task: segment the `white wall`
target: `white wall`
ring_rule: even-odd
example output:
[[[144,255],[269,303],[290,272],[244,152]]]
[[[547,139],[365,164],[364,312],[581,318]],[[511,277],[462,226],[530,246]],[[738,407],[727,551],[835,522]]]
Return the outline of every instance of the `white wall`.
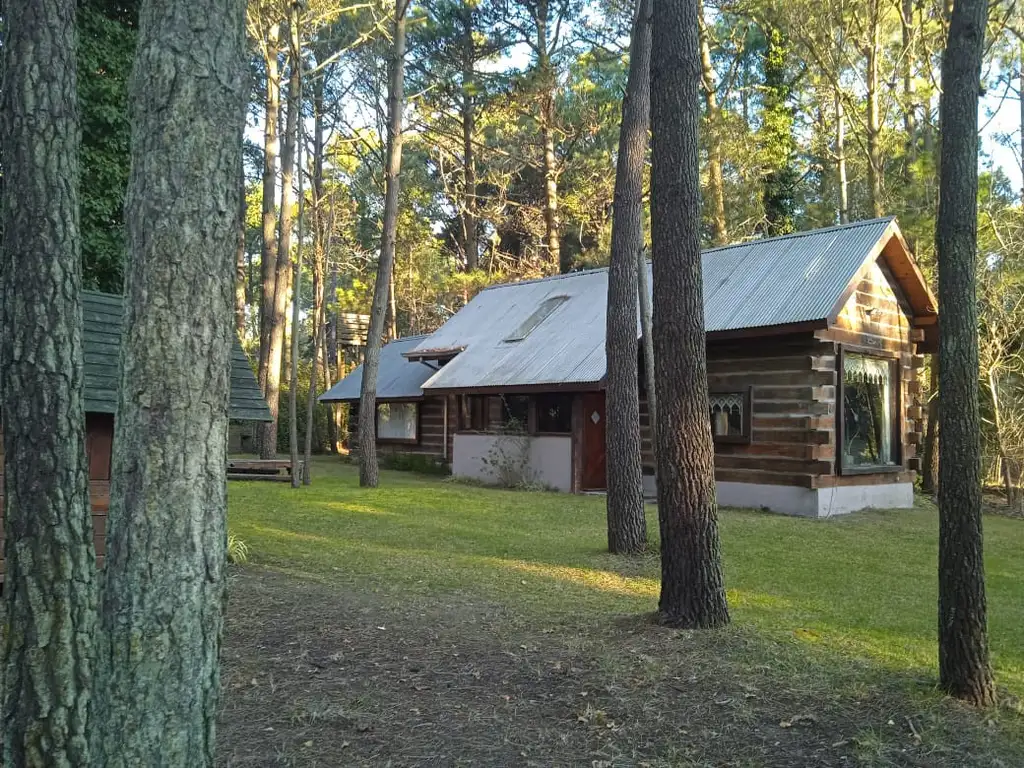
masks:
[[[572,442],[570,436],[514,436],[483,434],[456,434],[454,438],[452,462],[452,475],[459,477],[498,484],[502,466],[508,467],[512,473],[523,475],[526,482],[568,492],[572,491]]]

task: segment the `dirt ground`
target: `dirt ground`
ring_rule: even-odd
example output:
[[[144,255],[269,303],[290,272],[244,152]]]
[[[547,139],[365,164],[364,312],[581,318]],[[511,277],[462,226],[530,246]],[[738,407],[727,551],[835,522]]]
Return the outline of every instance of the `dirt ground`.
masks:
[[[868,666],[810,658],[794,644],[769,643],[743,627],[700,633],[665,630],[641,616],[583,617],[574,625],[538,626],[501,607],[454,593],[425,600],[308,581],[251,566],[232,572],[223,662],[224,699],[219,734],[221,764],[235,768],[262,766],[663,766],[991,766],[1001,768],[1024,765],[1024,734],[1019,715],[1005,712],[980,716],[933,694],[934,680],[899,678]]]

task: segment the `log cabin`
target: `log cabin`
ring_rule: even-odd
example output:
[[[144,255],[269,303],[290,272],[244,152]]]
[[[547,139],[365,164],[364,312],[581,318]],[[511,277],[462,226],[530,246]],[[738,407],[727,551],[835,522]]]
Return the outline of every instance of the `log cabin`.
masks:
[[[123,297],[84,290],[82,296],[83,310],[84,400],[86,415],[86,447],[95,545],[98,561],[102,565],[105,543],[105,525],[109,507],[111,468],[114,433],[114,416],[116,409],[120,341],[123,311]],[[236,422],[270,421],[270,412],[260,392],[247,357],[236,338],[233,349],[231,363],[230,418]],[[3,529],[0,523],[0,582],[3,576]],[[0,470],[4,466],[2,431],[2,414],[0,414]],[[3,472],[0,471],[0,509],[3,508]]]
[[[719,504],[812,517],[826,517],[872,507],[911,507],[922,419],[920,372],[925,354],[937,351],[938,307],[894,219],[885,218],[715,248],[702,253],[709,389],[708,422],[715,444],[715,474]],[[381,360],[381,381],[405,377],[407,401],[443,414],[444,456],[455,476],[494,481],[499,461],[515,462],[529,482],[568,492],[601,492],[606,486],[605,417],[606,268],[490,287],[479,294],[432,335],[388,344]],[[645,397],[641,396],[640,413],[646,493],[655,495],[657,483]],[[358,398],[355,374],[336,385]],[[409,428],[407,446],[424,445],[420,433]],[[410,424],[416,408],[402,416]]]

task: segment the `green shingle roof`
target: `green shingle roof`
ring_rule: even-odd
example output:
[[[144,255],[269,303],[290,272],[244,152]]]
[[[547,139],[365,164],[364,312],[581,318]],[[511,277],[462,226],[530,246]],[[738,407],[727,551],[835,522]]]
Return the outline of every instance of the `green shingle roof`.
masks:
[[[85,408],[87,412],[115,414],[117,403],[117,389],[120,341],[123,313],[123,299],[119,296],[83,290],[83,336],[85,369],[84,388]],[[261,394],[247,357],[236,337],[232,350],[230,390],[230,418],[238,420],[271,421],[270,412]]]

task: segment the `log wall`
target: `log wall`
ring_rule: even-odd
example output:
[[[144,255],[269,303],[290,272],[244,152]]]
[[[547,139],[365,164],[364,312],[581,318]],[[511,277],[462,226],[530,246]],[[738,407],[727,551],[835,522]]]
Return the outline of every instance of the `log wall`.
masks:
[[[450,462],[452,453],[453,439],[457,424],[457,414],[454,397],[429,396],[419,401],[419,437],[416,443],[377,441],[378,456],[388,456],[398,454],[406,454],[430,456]],[[349,427],[348,442],[350,453],[358,455],[358,436],[359,402],[349,403]],[[445,404],[448,400],[447,417],[448,422],[447,435],[447,448],[445,444]]]

